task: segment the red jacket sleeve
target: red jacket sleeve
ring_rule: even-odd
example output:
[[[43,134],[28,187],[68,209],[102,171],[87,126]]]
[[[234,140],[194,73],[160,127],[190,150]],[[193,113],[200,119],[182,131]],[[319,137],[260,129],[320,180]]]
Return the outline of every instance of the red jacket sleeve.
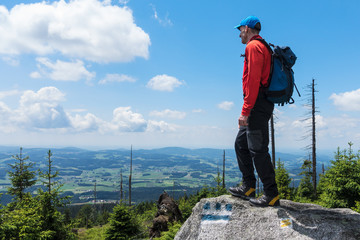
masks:
[[[264,62],[264,54],[259,44],[256,43],[259,41],[252,41],[247,44],[245,51],[245,58],[243,78],[243,84],[244,102],[241,114],[244,116],[249,116],[251,110],[254,106],[258,95],[262,75],[262,71]]]

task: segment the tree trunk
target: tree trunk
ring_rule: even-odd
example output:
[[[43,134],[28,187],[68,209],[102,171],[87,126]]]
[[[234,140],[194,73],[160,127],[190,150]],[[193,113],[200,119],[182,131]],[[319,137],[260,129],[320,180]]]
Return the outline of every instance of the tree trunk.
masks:
[[[123,181],[122,170],[121,168],[120,176],[121,180],[120,178],[120,204],[123,200]]]
[[[312,175],[313,187],[314,195],[315,199],[317,196],[317,192],[316,188],[317,182],[316,160],[316,134],[315,123],[316,125],[315,116],[315,85],[314,83],[315,79],[312,79],[312,156],[313,170]]]
[[[222,186],[225,190],[225,151],[224,149],[223,156],[223,186]]]
[[[129,183],[129,206],[131,206],[131,186],[132,170],[132,144],[131,146],[131,153],[130,164],[130,168]]]

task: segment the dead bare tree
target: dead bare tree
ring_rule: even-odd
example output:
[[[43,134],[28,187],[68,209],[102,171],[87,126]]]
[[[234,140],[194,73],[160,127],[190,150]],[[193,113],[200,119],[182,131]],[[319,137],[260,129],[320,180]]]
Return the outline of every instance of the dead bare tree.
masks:
[[[122,168],[120,171],[120,203],[122,203],[123,199],[123,181]]]
[[[97,198],[96,200],[97,195],[96,188],[96,181],[95,179],[94,188],[94,206],[96,209],[96,202]]]
[[[305,115],[309,116],[302,120],[303,122],[308,123],[308,127],[309,129],[305,134],[302,139],[302,140],[306,139],[310,137],[311,139],[311,144],[305,147],[305,149],[311,151],[312,159],[311,158],[312,166],[312,175],[313,191],[315,199],[317,196],[317,188],[316,190],[317,182],[317,176],[316,163],[317,165],[316,156],[316,113],[319,112],[315,104],[316,103],[315,94],[317,92],[318,92],[315,88],[316,84],[315,83],[315,79],[312,79],[312,83],[306,86],[307,97],[307,103],[303,105],[310,111]]]
[[[223,186],[222,186],[224,190],[225,188],[225,149],[223,152],[223,177],[222,178],[223,182]]]
[[[132,171],[132,146],[131,144],[131,148],[130,161],[130,168],[129,183],[129,206],[131,206],[131,187]]]
[[[313,182],[314,194],[315,198],[317,197],[317,193],[316,188],[317,181],[316,160],[316,129],[315,112],[316,114],[315,105],[315,79],[312,79],[312,156],[313,170],[312,179],[313,177]]]

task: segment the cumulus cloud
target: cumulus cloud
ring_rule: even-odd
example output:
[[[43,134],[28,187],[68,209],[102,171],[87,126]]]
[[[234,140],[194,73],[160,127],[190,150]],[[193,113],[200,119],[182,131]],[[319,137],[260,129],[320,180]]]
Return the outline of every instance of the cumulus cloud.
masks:
[[[149,132],[172,132],[176,131],[177,126],[172,124],[169,124],[163,121],[157,121],[149,120],[148,123],[146,131]]]
[[[141,114],[133,112],[130,107],[117,107],[113,112],[113,116],[112,125],[115,130],[126,132],[141,132],[146,130],[147,124],[147,123]]]
[[[219,109],[225,110],[227,111],[231,110],[234,105],[234,103],[229,101],[224,101],[222,102],[217,105]]]
[[[130,76],[122,74],[107,74],[104,79],[100,80],[99,83],[100,84],[105,84],[113,82],[135,82],[136,80],[136,79]]]
[[[73,117],[74,116],[69,116],[70,120],[71,120],[71,124],[75,131],[85,131],[90,132],[99,130],[105,124],[107,124],[105,122],[94,115],[95,114],[88,113],[84,116],[79,115],[81,114],[77,114]]]
[[[100,118],[84,109],[74,109],[67,111],[64,110],[62,104],[65,100],[65,94],[55,87],[45,87],[36,91],[30,90],[24,91],[20,98],[18,108],[12,109],[0,100],[0,131],[6,133],[16,132],[18,130],[24,130],[30,132],[35,131],[43,131],[55,133],[61,133],[96,132],[102,134],[112,134],[128,132],[164,132],[175,131],[177,127],[164,121],[145,120],[142,114],[133,111],[130,106],[126,107],[119,107],[114,109],[112,118],[108,121]],[[12,95],[19,92],[0,92],[0,96]],[[179,115],[175,112],[168,112],[174,117]]]
[[[38,90],[40,91],[35,92],[31,90],[25,91],[20,100],[21,105],[26,105],[34,103],[42,102],[46,102],[50,103],[55,102],[55,103],[66,100],[65,99],[65,94],[55,87],[45,87]]]
[[[18,109],[11,109],[4,103],[0,101],[0,126],[3,126],[0,130],[4,132],[9,131],[16,131],[16,129],[40,130],[41,129],[53,129],[66,128],[70,126],[70,121],[68,117],[60,103],[65,100],[65,95],[61,91],[54,87],[44,87],[36,92],[29,90],[24,92],[20,98]],[[15,90],[14,93],[19,94]]]
[[[33,78],[49,78],[56,81],[78,81],[82,79],[86,79],[88,81],[92,80],[96,75],[94,72],[90,72],[84,67],[84,63],[79,60],[72,62],[66,62],[58,60],[53,64],[48,58],[37,58],[36,61],[38,62],[37,66],[39,71],[31,73],[30,76]]]
[[[166,109],[167,110],[159,111],[153,111],[148,115],[155,117],[167,118],[178,119],[184,119],[186,116],[186,114],[187,113],[174,110]]]
[[[184,84],[184,83],[178,80],[177,78],[164,74],[162,75],[158,75],[154,77],[147,83],[147,87],[158,91],[165,91],[172,92],[175,88],[180,86]]]
[[[65,99],[64,97],[65,95],[55,87],[45,87],[36,92],[30,90],[23,92],[25,93],[21,96],[19,109],[16,111],[19,123],[22,123],[29,127],[40,128],[64,128],[69,127],[70,123],[67,115],[59,103]]]
[[[131,107],[117,107],[113,112],[113,119],[109,122],[103,120],[99,118],[94,115],[89,113],[84,116],[79,115],[81,114],[76,114],[75,117],[70,117],[73,127],[75,131],[81,131],[86,132],[97,131],[103,134],[111,133],[112,134],[122,132],[122,133],[127,132],[171,132],[176,130],[176,126],[162,121],[145,120],[142,114],[132,111]]]
[[[59,52],[65,56],[80,58],[97,62],[127,62],[131,61],[136,57],[141,57],[147,59],[149,54],[150,38],[140,27],[135,24],[133,15],[131,10],[127,6],[122,7],[110,5],[109,1],[89,0],[75,0],[69,1],[59,0],[51,3],[47,1],[43,1],[38,3],[24,4],[20,4],[15,6],[9,10],[4,6],[0,6],[0,53],[8,55],[16,55],[26,53],[32,53],[40,55],[54,54]]]
[[[340,110],[349,111],[360,111],[360,89],[357,89],[357,90],[341,93],[338,94],[334,93],[330,96],[330,99],[333,100],[333,104],[339,108]]]

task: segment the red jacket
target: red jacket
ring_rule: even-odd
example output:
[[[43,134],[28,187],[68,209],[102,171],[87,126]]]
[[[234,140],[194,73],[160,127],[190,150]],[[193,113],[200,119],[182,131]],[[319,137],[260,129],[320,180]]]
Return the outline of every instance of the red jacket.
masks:
[[[262,38],[258,35],[257,35],[250,39],[246,46],[245,51],[245,56],[243,76],[243,84],[244,102],[241,114],[244,116],[249,116],[251,110],[254,106],[257,98],[260,87],[260,81],[263,86],[267,86],[267,81],[269,76],[271,64],[271,55],[269,51],[265,45],[259,41],[251,41],[256,38]]]

